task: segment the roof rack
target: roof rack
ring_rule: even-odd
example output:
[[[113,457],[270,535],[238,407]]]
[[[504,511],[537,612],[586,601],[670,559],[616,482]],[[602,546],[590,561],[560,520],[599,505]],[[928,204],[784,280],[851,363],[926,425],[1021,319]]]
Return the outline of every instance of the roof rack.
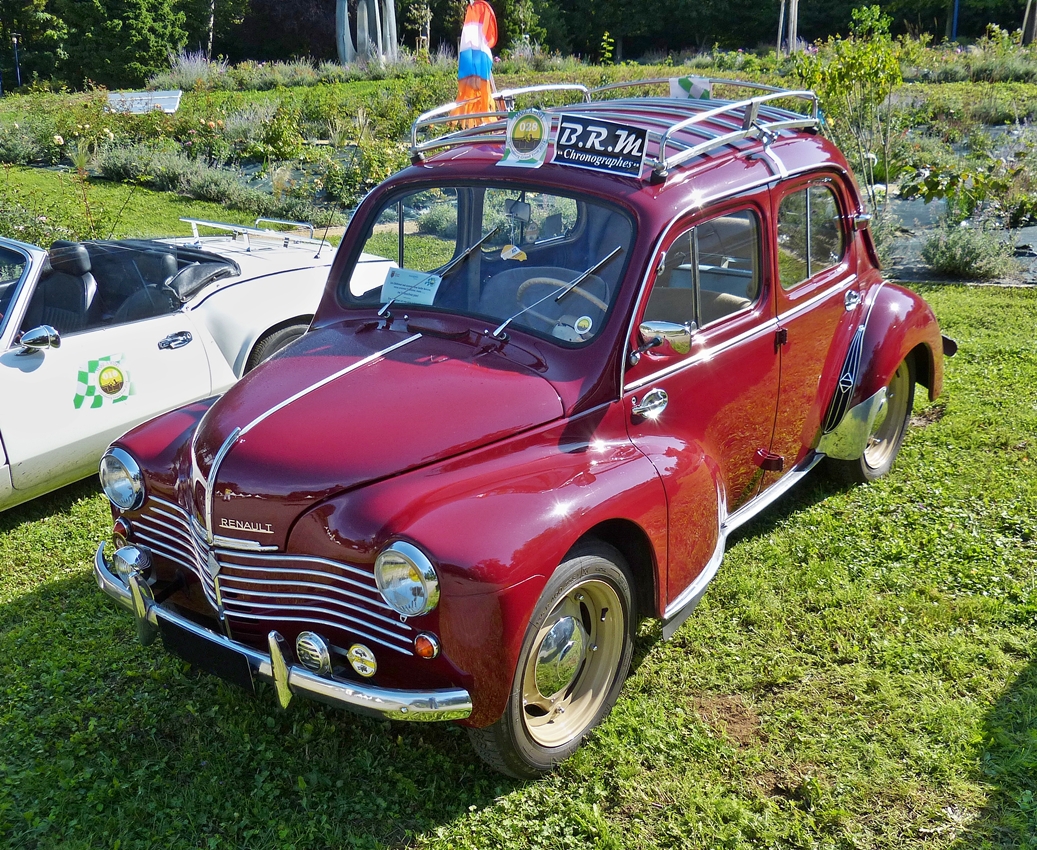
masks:
[[[191,218],[180,218],[179,220],[190,225],[193,237],[200,243],[199,226],[231,233],[234,237],[243,236],[246,243],[246,250],[251,251],[251,239],[279,242],[284,249],[293,246],[322,246],[327,244],[324,239],[314,239],[315,227],[310,223],[260,217],[255,220],[254,226],[250,226]],[[298,229],[308,229],[310,237],[295,236],[288,232],[258,227],[262,223],[289,225]]]
[[[411,156],[414,163],[420,163],[428,151],[474,143],[504,144],[506,137],[506,120],[518,96],[548,92],[580,93],[580,103],[545,108],[549,115],[600,114],[603,107],[615,105],[638,111],[649,126],[648,136],[658,144],[657,156],[649,161],[652,182],[663,182],[674,168],[711,150],[751,137],[760,137],[768,145],[781,130],[818,128],[821,122],[817,95],[810,91],[786,89],[748,81],[692,77],[707,96],[698,98],[664,98],[647,96],[617,99],[601,98],[602,94],[619,90],[672,83],[669,78],[623,81],[591,89],[579,84],[552,84],[511,89],[495,93],[498,110],[468,115],[464,119],[492,119],[478,126],[463,128],[419,141],[419,132],[436,126],[456,125],[461,119],[451,113],[462,103],[454,102],[442,105],[419,116],[411,128]],[[737,101],[712,100],[712,89],[717,85],[745,88],[763,93]],[[809,113],[803,114],[770,106],[772,102],[785,99],[805,100],[809,105]],[[687,141],[688,134],[702,141]]]

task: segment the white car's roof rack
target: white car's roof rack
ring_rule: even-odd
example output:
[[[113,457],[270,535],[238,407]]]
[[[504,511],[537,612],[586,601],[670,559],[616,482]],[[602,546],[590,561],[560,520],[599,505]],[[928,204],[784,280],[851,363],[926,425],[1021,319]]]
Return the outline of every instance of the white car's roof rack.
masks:
[[[285,248],[296,246],[304,247],[328,245],[325,240],[314,238],[315,228],[311,223],[258,217],[253,226],[211,221],[186,217],[179,220],[190,225],[194,239],[200,244],[199,226],[230,233],[237,239],[240,235],[246,242],[246,250],[251,251],[252,246],[251,241],[255,239],[267,244],[276,243]],[[309,231],[309,237],[295,235],[289,231],[281,231],[258,227],[262,223],[287,225],[296,229]]]
[[[637,96],[612,99],[600,97],[619,90],[671,84],[671,79],[659,78],[618,82],[592,89],[578,84],[554,84],[510,89],[493,94],[499,108],[495,111],[463,116],[463,119],[484,118],[493,120],[475,127],[456,129],[439,136],[427,136],[428,130],[445,125],[457,125],[461,118],[451,114],[460,104],[456,102],[444,104],[419,116],[411,127],[411,159],[418,164],[429,151],[475,143],[501,144],[505,142],[507,117],[518,96],[551,92],[566,92],[580,95],[579,103],[545,107],[544,111],[551,115],[597,115],[603,118],[611,112],[621,120],[647,128],[650,139],[658,145],[656,157],[648,160],[652,182],[663,181],[674,168],[713,149],[752,137],[762,137],[766,144],[782,130],[819,128],[821,120],[817,96],[812,91],[785,89],[754,82],[717,78],[690,78],[706,97],[691,98]],[[715,85],[744,88],[760,92],[746,99],[731,101],[711,99]],[[808,110],[806,114],[776,107],[773,102],[786,99],[806,102]],[[420,131],[426,131],[425,138],[419,139]]]

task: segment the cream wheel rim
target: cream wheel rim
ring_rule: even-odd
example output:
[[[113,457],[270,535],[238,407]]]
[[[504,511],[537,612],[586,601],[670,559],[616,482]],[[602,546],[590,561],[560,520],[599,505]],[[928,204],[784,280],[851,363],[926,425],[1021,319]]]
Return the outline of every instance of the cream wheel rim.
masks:
[[[542,623],[536,635],[522,672],[522,717],[527,732],[536,743],[544,747],[558,747],[578,737],[594,723],[614,682],[625,645],[626,614],[618,594],[611,584],[599,579],[591,579],[582,582],[567,592],[557,603]]]

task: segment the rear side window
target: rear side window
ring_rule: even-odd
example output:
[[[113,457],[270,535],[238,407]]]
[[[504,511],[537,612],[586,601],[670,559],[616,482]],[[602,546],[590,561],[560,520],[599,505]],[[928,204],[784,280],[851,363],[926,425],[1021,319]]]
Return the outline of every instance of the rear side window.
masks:
[[[760,244],[758,219],[753,212],[745,210],[718,217],[691,228],[677,237],[667,250],[663,265],[654,284],[644,315],[645,321],[664,321],[682,324],[708,325],[747,308],[758,299],[759,291],[759,266]]]
[[[780,203],[778,219],[779,276],[782,287],[787,290],[815,275],[838,264],[843,257],[844,245],[842,222],[836,197],[831,187],[823,184],[816,184],[786,196]]]

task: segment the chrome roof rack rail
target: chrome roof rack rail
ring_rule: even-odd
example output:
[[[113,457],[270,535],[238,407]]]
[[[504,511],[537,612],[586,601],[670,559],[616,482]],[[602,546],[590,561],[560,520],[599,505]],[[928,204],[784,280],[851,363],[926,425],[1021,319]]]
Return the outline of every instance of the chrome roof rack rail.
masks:
[[[761,83],[723,78],[699,77],[692,75],[684,75],[706,85],[711,90],[713,85],[722,85],[745,88],[774,93],[788,91],[781,88]],[[650,79],[622,81],[597,87],[590,90],[591,96],[610,91],[621,89],[642,87],[652,85],[668,85],[672,78],[652,78]]]
[[[711,94],[705,98],[684,98],[637,96],[613,99],[599,97],[606,92],[671,83],[669,77],[617,82],[591,89],[579,84],[548,84],[506,90],[493,94],[499,108],[495,111],[468,115],[463,118],[491,120],[478,126],[459,129],[419,142],[419,131],[445,124],[455,124],[464,119],[451,114],[461,103],[455,102],[442,105],[419,116],[411,128],[411,156],[414,163],[423,161],[425,152],[472,143],[504,144],[507,114],[514,108],[515,98],[521,95],[562,91],[582,94],[582,102],[546,108],[547,112],[555,114],[597,114],[613,105],[634,113],[641,110],[649,125],[649,136],[658,142],[657,157],[647,163],[652,167],[651,182],[663,182],[674,168],[709,151],[744,139],[759,137],[767,144],[782,130],[818,128],[821,122],[817,95],[807,90],[791,90],[749,81],[692,77]],[[739,101],[711,100],[713,85],[729,86],[750,89],[761,93]],[[805,114],[769,105],[784,98],[806,101],[810,107]]]
[[[244,237],[248,251],[251,251],[251,239],[255,238],[267,242],[275,241],[285,248],[293,246],[319,246],[328,244],[322,239],[314,238],[314,227],[311,223],[265,218],[257,218],[254,226],[250,226],[185,217],[178,219],[190,225],[194,239],[200,245],[199,226],[230,233],[236,238],[240,236]],[[289,225],[303,229],[309,229],[310,237],[294,236],[289,232],[258,227],[261,222]]]
[[[423,154],[428,151],[477,141],[488,143],[504,143],[505,137],[500,122],[506,121],[509,111],[514,110],[515,99],[522,95],[552,92],[573,92],[581,94],[583,102],[591,102],[589,89],[581,84],[562,83],[536,85],[503,90],[492,94],[499,107],[495,111],[469,114],[462,116],[452,115],[453,111],[462,105],[465,101],[456,101],[441,105],[418,116],[411,126],[411,161],[417,163],[423,161]],[[418,134],[420,130],[444,124],[454,124],[471,119],[492,119],[492,123],[460,129],[440,136],[427,139],[419,143]]]

